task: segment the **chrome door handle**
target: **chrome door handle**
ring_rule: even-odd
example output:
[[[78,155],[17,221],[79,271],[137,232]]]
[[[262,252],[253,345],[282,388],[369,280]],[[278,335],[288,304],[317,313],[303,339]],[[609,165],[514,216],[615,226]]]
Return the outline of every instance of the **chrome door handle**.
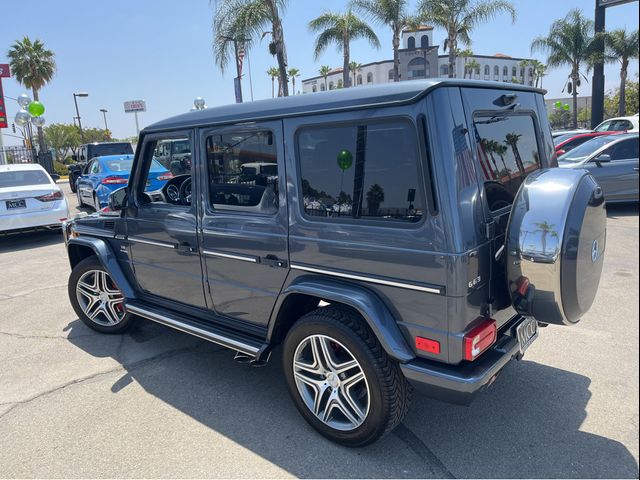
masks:
[[[272,267],[281,268],[285,268],[288,266],[287,261],[279,259],[278,257],[272,254],[269,254],[264,257],[260,257],[260,263]]]

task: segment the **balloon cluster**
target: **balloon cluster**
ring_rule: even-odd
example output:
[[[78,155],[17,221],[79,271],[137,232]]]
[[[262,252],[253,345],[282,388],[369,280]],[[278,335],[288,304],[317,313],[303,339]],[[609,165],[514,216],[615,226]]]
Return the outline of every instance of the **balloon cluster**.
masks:
[[[569,111],[570,109],[570,108],[569,104],[564,104],[560,101],[556,101],[554,105],[555,109],[560,110]]]
[[[44,105],[38,101],[32,101],[30,97],[24,93],[17,97],[17,102],[21,108],[16,114],[15,119],[15,123],[20,126],[24,126],[30,122],[37,127],[42,127],[46,122],[44,117],[41,117],[45,111]]]

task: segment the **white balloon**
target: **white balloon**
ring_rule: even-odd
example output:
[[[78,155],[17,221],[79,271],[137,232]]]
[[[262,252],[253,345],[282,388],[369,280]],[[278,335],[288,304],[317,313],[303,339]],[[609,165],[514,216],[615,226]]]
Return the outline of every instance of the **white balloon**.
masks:
[[[32,117],[31,120],[32,124],[37,127],[41,127],[45,125],[46,121],[44,117],[40,116],[38,117]]]
[[[31,115],[26,110],[22,109],[16,113],[15,118],[15,123],[20,126],[23,126],[27,124],[31,119]]]
[[[31,98],[26,94],[22,94],[17,97],[17,102],[21,107],[26,108],[31,102]]]

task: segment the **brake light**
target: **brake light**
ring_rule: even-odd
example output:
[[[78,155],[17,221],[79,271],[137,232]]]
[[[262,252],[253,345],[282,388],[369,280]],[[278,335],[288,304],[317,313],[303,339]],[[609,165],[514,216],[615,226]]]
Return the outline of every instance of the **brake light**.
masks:
[[[474,360],[491,346],[496,341],[497,333],[496,322],[492,319],[487,319],[464,335],[463,341],[464,343],[464,359],[470,361]]]
[[[530,284],[530,280],[526,277],[523,276],[518,279],[517,284],[517,290],[519,294],[523,297],[527,295],[526,294],[529,288]]]
[[[175,176],[170,172],[167,172],[157,177],[157,180],[162,181],[169,180]]]
[[[34,197],[38,200],[43,202],[47,202],[60,200],[64,197],[63,196],[62,192],[58,190],[42,196]]]
[[[105,178],[104,178],[101,183],[107,185],[120,184],[124,184],[128,183],[128,179],[116,176],[110,176]]]
[[[563,155],[565,152],[566,154],[565,150],[561,149],[560,149],[556,151],[556,155],[559,156]]]
[[[420,350],[435,354],[440,354],[440,342],[431,339],[420,337],[416,337],[415,343],[418,350]]]

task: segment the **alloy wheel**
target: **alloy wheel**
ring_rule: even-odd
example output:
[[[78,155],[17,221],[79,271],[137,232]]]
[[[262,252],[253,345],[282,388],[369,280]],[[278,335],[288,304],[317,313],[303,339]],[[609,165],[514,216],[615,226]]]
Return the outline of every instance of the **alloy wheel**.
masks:
[[[91,320],[97,324],[104,326],[114,326],[120,323],[124,318],[126,313],[124,307],[124,297],[113,281],[108,273],[102,270],[89,270],[80,277],[76,285],[76,294],[78,302],[84,314]]]
[[[329,427],[343,431],[351,431],[360,426],[366,419],[370,408],[370,392],[366,377],[360,364],[346,347],[335,339],[325,335],[311,335],[302,340],[294,352],[293,370],[296,387],[307,408],[321,421]]]

